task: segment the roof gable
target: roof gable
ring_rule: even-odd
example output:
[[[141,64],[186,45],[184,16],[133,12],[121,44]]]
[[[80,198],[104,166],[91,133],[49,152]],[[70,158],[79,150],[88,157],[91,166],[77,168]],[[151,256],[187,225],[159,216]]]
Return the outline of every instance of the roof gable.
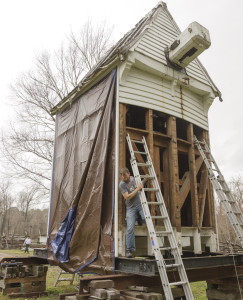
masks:
[[[167,62],[164,54],[165,47],[175,40],[175,39],[181,32],[167,8],[167,6],[164,2],[160,1],[157,6],[152,9],[148,14],[137,23],[133,29],[132,29],[119,40],[84,77],[75,89],[71,92],[51,110],[54,115],[58,110],[62,110],[62,108],[73,101],[83,92],[87,90],[87,86],[92,86],[95,82],[97,75],[102,74],[112,66],[116,66],[118,62],[125,59],[129,51],[136,51],[157,61],[162,63],[167,66]],[[207,85],[211,86],[214,91],[216,96],[221,96],[220,92],[213,82],[207,72],[198,59],[195,59],[185,68],[188,75],[202,82]]]
[[[174,41],[181,32],[173,19],[167,9],[165,4],[160,4],[157,9],[157,13],[153,17],[152,21],[145,31],[143,35],[140,39],[132,49],[155,60],[167,65],[167,62],[165,54],[165,48]],[[198,59],[195,59],[185,68],[188,75],[206,84],[211,86],[214,90],[217,89],[209,76],[205,70],[202,66]]]

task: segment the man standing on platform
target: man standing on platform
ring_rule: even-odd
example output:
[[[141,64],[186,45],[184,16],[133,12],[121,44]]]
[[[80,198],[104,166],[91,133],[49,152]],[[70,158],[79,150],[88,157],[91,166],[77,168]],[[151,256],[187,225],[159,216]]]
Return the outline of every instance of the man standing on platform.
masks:
[[[136,251],[134,230],[135,228],[135,223],[138,218],[142,219],[142,223],[145,223],[145,219],[140,199],[138,192],[143,188],[147,180],[143,180],[142,184],[137,186],[134,177],[130,176],[130,172],[127,168],[123,168],[120,172],[122,179],[119,185],[120,190],[125,200],[126,206],[126,221],[127,225],[126,234],[126,258],[133,258],[132,252]]]

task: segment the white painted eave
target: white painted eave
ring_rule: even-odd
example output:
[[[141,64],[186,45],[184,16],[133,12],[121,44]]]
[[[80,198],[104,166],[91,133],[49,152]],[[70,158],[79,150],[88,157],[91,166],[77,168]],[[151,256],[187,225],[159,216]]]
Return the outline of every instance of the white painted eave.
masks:
[[[175,70],[171,68],[142,54],[135,51],[131,51],[133,52],[129,52],[126,60],[120,64],[120,83],[125,82],[131,67],[134,67],[166,79],[170,81],[177,81],[177,84],[182,85],[196,94],[202,96],[206,99],[211,99],[211,101],[216,98],[220,96],[219,91],[213,89],[212,86],[206,84],[202,82],[179,71]]]

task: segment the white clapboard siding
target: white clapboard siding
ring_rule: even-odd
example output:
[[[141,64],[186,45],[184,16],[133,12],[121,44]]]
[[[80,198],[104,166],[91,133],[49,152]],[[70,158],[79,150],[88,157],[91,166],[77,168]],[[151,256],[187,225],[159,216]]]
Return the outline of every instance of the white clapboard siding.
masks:
[[[157,16],[153,21],[150,26],[146,31],[146,32],[137,45],[136,44],[135,51],[136,51],[154,59],[155,60],[167,65],[164,51],[166,47],[175,40],[179,33],[175,25],[171,19],[165,11],[161,9]],[[212,85],[211,84],[208,79],[201,67],[196,58],[194,61],[189,64],[186,68],[187,74],[192,77],[208,85]]]
[[[131,68],[125,82],[120,83],[119,88],[119,101],[123,103],[134,105],[151,109],[162,112],[184,119],[205,129],[208,129],[207,109],[205,109],[203,99],[184,87],[177,86],[172,92],[172,87],[171,82],[160,77],[142,70],[135,68]]]

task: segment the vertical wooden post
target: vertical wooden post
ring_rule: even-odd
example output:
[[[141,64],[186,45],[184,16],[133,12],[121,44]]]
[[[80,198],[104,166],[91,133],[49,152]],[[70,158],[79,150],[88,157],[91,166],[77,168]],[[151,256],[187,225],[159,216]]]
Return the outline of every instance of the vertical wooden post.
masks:
[[[187,128],[187,138],[191,145],[190,145],[188,153],[189,166],[190,186],[191,196],[192,216],[192,226],[197,227],[199,226],[199,211],[198,200],[197,183],[195,161],[194,139],[193,130],[193,125],[190,123]]]
[[[126,167],[126,104],[120,103],[119,106],[119,171],[122,168]],[[119,253],[123,255],[125,254],[125,240],[123,240],[125,237],[123,233],[124,233],[125,220],[125,205],[124,200],[119,190],[118,205],[118,226],[120,243],[119,247],[120,249]]]
[[[148,132],[147,139],[147,143],[150,154],[152,160],[154,165],[155,165],[154,156],[154,149],[153,132],[153,111],[152,109],[148,109],[146,113],[145,119],[146,129]],[[151,201],[155,201],[155,196],[152,192],[150,199]],[[151,215],[155,215],[155,207],[152,207],[151,211]]]
[[[147,144],[149,149],[151,158],[152,158],[154,164],[154,150],[153,133],[153,110],[149,109],[148,109],[146,113],[145,121],[146,125],[146,129],[148,132],[147,140]]]
[[[212,185],[209,178],[208,180],[208,191],[207,195],[208,205],[208,212],[206,212],[206,216],[205,216],[207,219],[208,226],[213,227],[216,229],[215,210],[214,200],[213,189]],[[209,135],[207,131],[203,131],[203,137],[208,145],[210,149],[209,139]]]
[[[199,208],[199,227],[202,227],[203,223],[204,214],[205,210],[205,205],[207,192],[208,178],[208,174],[207,170],[206,165],[203,165],[202,168],[201,172],[201,176],[199,190],[198,196]]]
[[[161,183],[161,176],[160,172],[161,174],[160,165],[160,160],[164,158],[160,158],[160,147],[155,146],[154,149],[154,160],[153,160],[155,172],[156,173],[159,184]]]
[[[164,180],[163,184],[164,188],[164,198],[166,205],[167,210],[170,217],[171,217],[170,204],[169,205],[170,199],[170,183],[169,170],[168,153],[168,148],[166,148],[163,152],[163,157],[160,159],[163,159],[163,176]]]
[[[171,220],[172,226],[176,227],[177,231],[181,231],[181,218],[179,200],[179,180],[178,157],[177,140],[176,125],[176,118],[172,116],[170,116],[167,121],[167,133],[171,138],[168,149],[169,161],[169,174],[170,190],[169,194],[170,196],[170,200],[169,198],[170,204]]]

